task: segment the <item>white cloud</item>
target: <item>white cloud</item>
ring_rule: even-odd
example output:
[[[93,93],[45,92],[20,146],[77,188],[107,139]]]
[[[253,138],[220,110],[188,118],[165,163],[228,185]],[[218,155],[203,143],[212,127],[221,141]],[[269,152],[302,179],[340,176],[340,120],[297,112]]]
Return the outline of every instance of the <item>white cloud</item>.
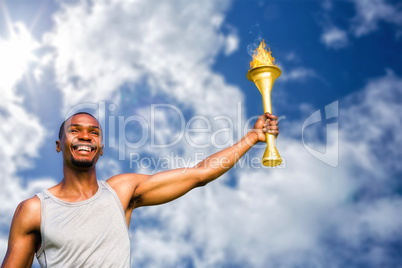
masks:
[[[0,103],[0,120],[4,126],[0,130],[0,150],[2,170],[5,177],[14,174],[18,168],[29,167],[29,159],[37,155],[37,150],[40,147],[44,137],[44,130],[40,125],[37,117],[32,114],[28,113],[23,104],[24,96],[20,95],[17,90],[18,83],[22,80],[27,68],[29,61],[32,57],[31,52],[37,45],[28,32],[24,24],[18,23],[15,25],[11,25],[11,30],[16,29],[10,34],[11,38],[8,40],[0,38],[0,56],[3,60],[0,63],[0,70],[4,75],[0,82],[0,94],[2,100]]]
[[[395,31],[395,37],[398,41],[402,27],[402,9],[400,5],[391,3],[386,0],[354,0],[350,2],[354,4],[356,13],[353,18],[350,18],[350,24],[348,29],[341,29],[333,25],[329,20],[327,13],[331,11],[334,3],[336,4],[336,1],[326,1],[323,6],[325,13],[324,17],[327,22],[323,24],[323,32],[321,36],[321,42],[325,44],[328,48],[339,49],[347,47],[350,42],[348,35],[353,35],[356,37],[361,37],[379,29],[379,23],[384,22],[392,24],[396,26]]]
[[[99,179],[104,180],[105,180],[113,176],[123,173],[121,167],[120,162],[116,160],[106,156],[102,156],[96,166],[97,168],[97,175]]]
[[[0,38],[0,51],[5,55],[1,55],[4,60],[0,61],[0,69],[5,75],[0,81],[0,91],[2,101],[0,103],[0,120],[3,126],[0,130],[0,150],[3,180],[16,172],[17,168],[25,168],[30,166],[29,160],[33,157],[37,156],[37,152],[43,141],[45,133],[37,117],[26,110],[23,103],[25,97],[19,94],[17,88],[18,84],[22,80],[29,62],[30,55],[30,51],[36,42],[32,38],[27,31],[25,25],[19,23],[15,26],[18,31],[13,32],[11,40],[7,40]],[[17,62],[14,61],[14,55],[17,59]],[[19,52],[23,54],[18,57]],[[17,48],[13,47],[17,44]]]
[[[349,44],[348,39],[347,32],[336,27],[331,27],[323,31],[321,38],[321,42],[322,42],[329,48],[339,49],[345,47]]]
[[[191,107],[196,105],[197,112],[203,113],[210,110],[211,100],[217,92],[226,96],[228,87],[224,82],[222,77],[211,72],[209,68],[216,54],[223,49],[227,55],[231,53],[237,48],[237,37],[233,32],[226,36],[220,32],[223,19],[223,12],[227,9],[228,0],[216,4],[212,1],[200,2],[192,2],[172,1],[168,3],[157,1],[139,1],[127,3],[122,1],[98,2],[91,8],[84,0],[72,5],[64,5],[62,10],[55,15],[55,29],[45,37],[47,45],[54,47],[56,79],[59,86],[63,92],[65,109],[90,98],[94,101],[110,99],[114,92],[125,83],[137,83],[145,80],[151,88],[153,94],[162,92]],[[196,104],[198,99],[205,99],[208,105]],[[236,98],[241,98],[240,90],[236,92]],[[237,90],[229,89],[232,93]]]
[[[288,72],[285,68],[281,67],[282,71],[281,78],[280,76],[280,81],[284,82],[291,81],[303,81],[309,78],[311,78],[318,77],[318,76],[315,71],[309,68],[301,67],[297,67],[289,71]]]
[[[362,139],[370,143],[374,149],[371,153],[374,159],[383,157],[390,160],[381,162],[380,166],[384,169],[384,176],[390,172],[401,170],[401,166],[396,162],[392,160],[402,158],[402,154],[397,146],[391,144],[402,144],[402,138],[398,131],[402,123],[402,119],[400,115],[402,111],[400,102],[402,93],[401,94],[402,80],[391,71],[387,70],[386,76],[370,80],[363,91],[357,94],[352,95],[346,99],[345,105],[349,106],[348,112],[342,115],[345,121],[352,123],[343,126],[344,127],[349,139],[354,142]],[[354,103],[361,103],[359,106]]]
[[[394,24],[399,27],[402,27],[402,11],[401,7],[397,5],[393,5],[385,0],[373,0],[369,1],[363,0],[354,0],[356,11],[356,16],[353,18],[352,29],[354,33],[358,37],[369,33],[373,31],[377,30],[379,22],[383,21]]]
[[[27,69],[29,63],[37,60],[33,52],[40,45],[31,36],[27,28],[23,23],[18,22],[13,24],[8,25],[10,30],[10,39],[0,39],[0,56],[1,60],[0,65],[0,73],[2,74],[1,85],[2,89],[0,95],[3,99],[11,96],[4,96],[4,94],[10,93],[10,89],[15,86],[16,82],[21,79]]]
[[[29,182],[24,186],[21,176],[16,175],[18,171],[31,167],[33,158],[38,156],[38,152],[41,147],[46,136],[44,128],[38,118],[27,110],[24,104],[24,99],[26,96],[19,94],[18,87],[25,73],[29,71],[27,67],[30,60],[33,58],[32,51],[37,45],[36,41],[32,39],[24,24],[18,23],[10,29],[17,29],[11,34],[12,38],[8,40],[0,38],[0,56],[2,59],[0,62],[0,70],[4,74],[0,80],[0,90],[1,94],[0,111],[0,121],[2,125],[0,129],[0,182],[2,186],[1,190],[0,201],[2,205],[0,209],[0,226],[7,229],[10,225],[12,216],[18,203],[25,199],[29,198],[40,191],[45,186],[49,186],[54,182],[48,178],[38,178],[35,181]],[[7,235],[6,237],[1,237],[0,256],[5,256]]]
[[[239,41],[239,39],[236,34],[231,34],[227,36],[226,40],[226,44],[224,52],[226,56],[231,54],[238,49],[240,39]]]

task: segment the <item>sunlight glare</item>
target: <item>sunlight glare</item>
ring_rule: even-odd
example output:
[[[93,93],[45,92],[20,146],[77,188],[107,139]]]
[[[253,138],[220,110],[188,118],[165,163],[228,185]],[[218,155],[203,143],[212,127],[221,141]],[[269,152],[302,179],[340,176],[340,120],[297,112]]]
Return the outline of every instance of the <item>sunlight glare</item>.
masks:
[[[0,72],[1,76],[0,83],[0,87],[7,89],[9,89],[14,86],[22,77],[27,70],[29,63],[37,61],[37,59],[32,52],[40,46],[32,37],[25,25],[22,23],[16,22],[13,26],[14,31],[10,35],[11,37],[7,40],[5,40],[0,37]]]

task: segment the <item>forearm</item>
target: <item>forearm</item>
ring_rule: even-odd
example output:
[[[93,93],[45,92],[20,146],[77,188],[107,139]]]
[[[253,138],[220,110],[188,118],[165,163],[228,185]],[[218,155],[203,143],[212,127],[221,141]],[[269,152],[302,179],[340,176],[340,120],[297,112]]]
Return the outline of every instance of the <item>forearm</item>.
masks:
[[[202,184],[205,184],[217,178],[222,175],[236,164],[243,155],[252,147],[258,142],[258,137],[256,133],[250,130],[243,138],[233,145],[210,156],[199,163],[194,167],[198,170],[203,174],[202,178]]]
[[[143,206],[156,205],[169,202],[185,194],[193,188],[204,185],[220,176],[236,164],[236,163],[252,146],[258,142],[257,134],[250,132],[239,141],[233,145],[210,156],[192,168],[184,168],[171,170],[160,172],[148,177],[138,184],[133,193],[131,199],[135,201],[135,207]]]

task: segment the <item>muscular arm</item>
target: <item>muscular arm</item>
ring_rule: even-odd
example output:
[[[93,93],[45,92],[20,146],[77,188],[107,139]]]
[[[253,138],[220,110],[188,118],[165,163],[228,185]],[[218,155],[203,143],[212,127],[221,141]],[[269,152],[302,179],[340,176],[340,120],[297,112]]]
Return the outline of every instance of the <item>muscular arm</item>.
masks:
[[[153,175],[127,174],[119,175],[108,180],[108,183],[117,191],[125,209],[130,208],[132,209],[140,206],[157,205],[171,201],[183,195],[192,189],[196,187],[205,185],[222,175],[237,163],[237,162],[251,147],[260,141],[265,141],[265,131],[276,135],[278,134],[277,117],[269,114],[265,114],[259,117],[259,118],[254,126],[253,130],[248,133],[239,141],[235,144],[210,156],[192,168],[184,168],[161,172]]]
[[[2,264],[1,268],[8,268],[31,267],[34,258],[34,254],[38,247],[40,242],[40,200],[36,196],[19,204],[13,218],[10,231],[7,252]]]

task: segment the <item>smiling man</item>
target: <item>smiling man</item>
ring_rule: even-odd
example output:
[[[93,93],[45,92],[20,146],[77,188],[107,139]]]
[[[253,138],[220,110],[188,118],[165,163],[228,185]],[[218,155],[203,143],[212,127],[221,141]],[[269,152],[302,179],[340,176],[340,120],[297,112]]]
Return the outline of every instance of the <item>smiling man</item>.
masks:
[[[130,173],[113,176],[106,181],[97,180],[95,164],[103,153],[102,130],[98,120],[88,113],[78,113],[65,120],[60,128],[59,139],[56,143],[56,150],[63,153],[63,173],[64,177],[60,183],[19,204],[16,210],[11,227],[7,253],[1,267],[31,267],[35,252],[41,267],[130,267],[130,244],[128,232],[132,211],[141,206],[157,205],[171,201],[185,194],[195,187],[202,186],[219,177],[232,167],[252,146],[261,141],[265,141],[265,132],[278,135],[277,117],[268,113],[260,116],[251,131],[235,144],[210,156],[192,168],[177,169],[149,175]]]

